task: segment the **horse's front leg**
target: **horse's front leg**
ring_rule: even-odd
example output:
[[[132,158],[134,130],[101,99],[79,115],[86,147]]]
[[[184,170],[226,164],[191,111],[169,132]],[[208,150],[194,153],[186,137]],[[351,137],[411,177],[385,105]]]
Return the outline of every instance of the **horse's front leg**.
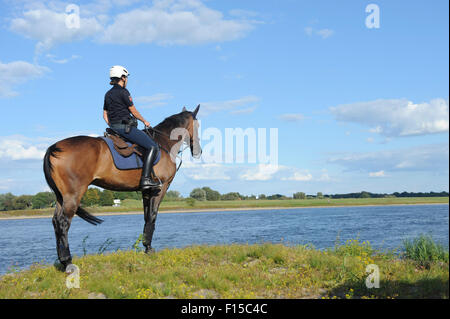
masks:
[[[154,250],[151,246],[153,234],[154,232],[156,219],[157,211],[154,210],[154,205],[155,197],[151,195],[150,191],[143,193],[144,215],[145,223],[143,233],[143,244],[145,248],[145,253],[150,253],[154,251]]]

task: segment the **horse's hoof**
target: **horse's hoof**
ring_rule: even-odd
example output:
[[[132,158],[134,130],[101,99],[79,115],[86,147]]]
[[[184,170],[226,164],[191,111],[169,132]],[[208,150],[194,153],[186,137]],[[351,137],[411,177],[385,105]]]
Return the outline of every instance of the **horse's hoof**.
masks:
[[[145,253],[149,255],[151,255],[155,253],[156,252],[154,248],[146,248]]]

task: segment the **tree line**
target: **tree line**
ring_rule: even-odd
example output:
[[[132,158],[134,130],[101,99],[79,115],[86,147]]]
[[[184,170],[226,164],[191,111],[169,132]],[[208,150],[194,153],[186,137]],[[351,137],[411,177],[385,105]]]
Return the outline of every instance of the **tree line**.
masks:
[[[195,188],[190,192],[189,197],[185,198],[177,190],[172,190],[167,192],[164,200],[168,201],[187,200],[209,201],[228,200],[278,200],[301,199],[318,199],[329,198],[333,199],[346,198],[378,198],[401,197],[449,197],[449,192],[396,192],[389,194],[373,193],[364,191],[355,193],[339,194],[325,194],[318,192],[313,195],[302,192],[297,192],[290,196],[279,194],[265,195],[267,194],[251,195],[243,195],[238,192],[230,192],[222,194],[218,191],[205,186],[201,188]],[[55,196],[53,192],[40,192],[34,195],[24,195],[16,196],[11,193],[0,194],[0,211],[31,209],[36,209],[54,207],[56,200]],[[141,200],[141,194],[138,192],[121,192],[106,190],[101,190],[97,188],[89,188],[84,195],[81,201],[81,206],[112,206],[115,199],[123,200],[128,199]]]

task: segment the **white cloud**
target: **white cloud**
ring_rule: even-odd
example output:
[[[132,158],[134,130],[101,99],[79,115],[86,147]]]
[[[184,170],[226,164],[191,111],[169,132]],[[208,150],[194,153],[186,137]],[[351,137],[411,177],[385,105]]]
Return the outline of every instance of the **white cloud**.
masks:
[[[430,134],[448,132],[449,128],[449,104],[448,99],[437,98],[427,102],[416,104],[405,99],[395,99],[385,100],[381,99],[373,101],[341,105],[330,108],[331,113],[334,115],[337,121],[362,124],[370,127],[370,132],[381,134],[388,137],[393,137]]]
[[[305,117],[303,114],[297,113],[287,113],[285,114],[281,114],[279,117],[280,120],[291,122],[297,122],[301,121],[305,119]]]
[[[305,30],[306,35],[310,36],[314,35],[313,34],[314,29],[311,27],[305,27],[304,32]]]
[[[7,178],[9,179],[4,179],[0,180],[0,190],[9,190],[11,183],[15,182],[15,180],[13,179]]]
[[[253,18],[262,16],[261,15],[259,12],[247,10],[239,9],[233,9],[229,11],[230,15],[243,18],[247,18],[251,17]]]
[[[156,43],[160,45],[192,45],[206,43],[212,43],[229,41],[241,38],[253,29],[253,24],[247,20],[243,19],[225,19],[221,12],[206,7],[201,1],[193,0],[182,0],[178,1],[155,1],[153,6],[149,8],[141,8],[120,14],[115,18],[113,23],[106,28],[101,38],[101,42],[123,44]]]
[[[330,181],[332,180],[328,173],[327,172],[323,172],[321,176],[316,180],[321,181]]]
[[[431,144],[421,146],[403,149],[386,150],[377,152],[340,154],[332,156],[327,160],[330,163],[341,165],[349,171],[363,171],[375,173],[385,172],[402,171],[425,171],[441,173],[448,173],[449,157],[449,144]]]
[[[14,160],[33,159],[42,159],[45,153],[46,148],[41,145],[33,145],[29,142],[19,136],[12,136],[10,137],[0,137],[0,159],[2,158]]]
[[[264,181],[272,179],[273,175],[279,171],[280,167],[279,165],[267,164],[258,164],[258,166],[254,168],[248,169],[247,171],[240,175],[241,180],[254,181]]]
[[[313,180],[313,176],[306,170],[301,170],[297,168],[282,165],[266,164],[258,164],[258,166],[246,170],[239,175],[240,179],[248,181],[265,181],[273,179],[277,179],[285,181],[309,181]]]
[[[310,173],[294,172],[292,176],[288,177],[282,177],[281,180],[296,181],[308,181],[312,180],[313,177],[312,176]]]
[[[312,175],[305,171],[301,171],[296,168],[286,166],[270,164],[259,164],[255,166],[246,166],[228,165],[217,163],[198,163],[190,161],[183,161],[183,174],[186,176],[195,180],[224,180],[239,179],[245,181],[266,181],[274,179],[289,181],[308,181],[312,179]]]
[[[334,34],[334,31],[330,29],[326,28],[318,30],[312,27],[309,26],[304,28],[305,34],[310,37],[316,35],[323,38],[324,39],[328,38]]]
[[[384,171],[382,169],[381,171],[375,172],[369,172],[369,176],[372,177],[385,177],[386,175]]]
[[[65,11],[67,3],[55,1],[46,3],[40,2],[25,4],[20,15],[12,19],[9,26],[10,30],[31,39],[37,40],[36,52],[41,53],[58,44],[76,41],[88,38],[97,40],[102,43],[108,43],[130,45],[145,43],[155,43],[159,45],[194,45],[208,43],[218,43],[235,40],[246,36],[260,21],[248,19],[248,12],[244,15],[235,15],[227,18],[219,11],[209,8],[199,0],[155,0],[151,6],[143,6],[125,11],[124,7],[131,4],[127,0],[98,0],[80,6],[80,20],[79,27],[68,27],[66,23],[68,15]],[[114,6],[119,6],[123,13],[116,15],[107,15]]]
[[[183,174],[192,179],[197,180],[230,180],[229,171],[232,168],[220,164],[214,163],[203,163],[187,162],[183,162],[183,168],[184,166]]]
[[[100,32],[103,28],[95,17],[84,18],[80,18],[79,28],[71,28],[67,27],[66,22],[67,14],[63,11],[55,11],[45,8],[28,10],[24,12],[22,17],[12,19],[10,27],[12,31],[31,39],[37,40],[36,51],[40,53],[51,48],[56,44],[75,41],[90,37]]]
[[[76,55],[72,55],[71,57],[67,58],[58,59],[55,55],[51,54],[46,54],[46,57],[52,62],[58,64],[65,64],[73,60],[80,58],[80,56]]]
[[[217,112],[222,112],[227,111],[234,112],[234,114],[239,114],[239,110],[244,113],[249,112],[253,108],[255,108],[255,104],[261,100],[255,96],[247,96],[238,99],[216,102],[203,102],[199,104],[201,104],[200,113],[201,116],[205,116]]]
[[[330,29],[321,29],[316,32],[316,34],[320,36],[324,39],[325,39],[333,35],[334,33],[334,31]]]
[[[46,72],[50,72],[48,68],[23,61],[15,61],[3,64],[0,60],[0,81],[2,84],[0,87],[0,97],[9,97],[14,96],[18,94],[13,88],[18,85],[24,83],[29,80],[39,78],[43,76]]]
[[[242,109],[234,110],[230,111],[230,114],[238,115],[241,114],[248,114],[253,113],[253,112],[256,108],[256,106],[251,107]]]
[[[149,96],[143,96],[137,97],[133,100],[140,103],[142,108],[150,108],[159,106],[163,106],[167,104],[167,100],[171,99],[174,97],[172,95],[165,93],[159,93]]]

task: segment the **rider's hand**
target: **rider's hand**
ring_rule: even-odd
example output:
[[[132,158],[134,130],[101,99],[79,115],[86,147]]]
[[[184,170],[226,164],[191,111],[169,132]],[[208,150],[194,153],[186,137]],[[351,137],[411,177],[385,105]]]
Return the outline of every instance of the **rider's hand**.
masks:
[[[148,121],[144,121],[144,125],[147,127],[150,127],[150,123]]]

